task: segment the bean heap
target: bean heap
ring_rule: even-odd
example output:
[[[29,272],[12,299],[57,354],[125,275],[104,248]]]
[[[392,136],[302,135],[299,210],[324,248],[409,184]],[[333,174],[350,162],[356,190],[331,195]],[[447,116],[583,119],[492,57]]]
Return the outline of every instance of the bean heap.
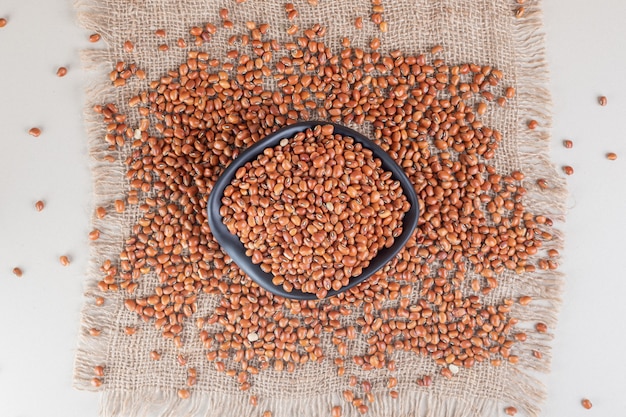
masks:
[[[436,56],[443,48],[434,46],[430,54],[408,54],[398,50],[379,53],[380,39],[373,39],[369,48],[354,47],[344,38],[341,51],[333,51],[322,40],[327,29],[320,26],[293,30],[293,41],[282,43],[267,37],[268,24],[246,23],[245,28],[225,19],[222,25],[233,33],[230,43],[238,45],[222,59],[197,50],[189,50],[187,60],[149,84],[146,89],[130,99],[126,111],[111,103],[95,106],[107,128],[105,139],[111,151],[124,150],[129,192],[124,201],[110,202],[109,212],[131,209],[140,214],[118,258],[104,261],[99,290],[126,293],[126,307],[155,326],[178,347],[183,346],[182,329],[197,311],[198,295],[209,294],[219,299],[218,306],[206,317],[195,317],[200,340],[217,370],[235,378],[242,391],[252,388],[255,376],[267,368],[292,372],[303,363],[330,360],[337,368],[337,376],[348,379],[352,388],[343,394],[346,401],[363,413],[374,399],[372,391],[382,389],[346,373],[346,362],[353,362],[364,370],[387,369],[391,397],[396,398],[393,352],[404,351],[431,358],[440,368],[441,375],[416,375],[418,385],[428,386],[483,361],[495,366],[518,362],[514,344],[525,340],[527,335],[515,329],[516,319],[510,315],[513,298],[487,305],[483,297],[494,289],[505,270],[520,273],[557,268],[558,251],[541,248],[551,238],[551,219],[528,212],[524,205],[523,172],[499,172],[490,162],[503,138],[498,131],[485,125],[481,117],[492,103],[502,106],[515,97],[515,89],[499,87],[504,74],[491,66],[472,63],[449,64]],[[419,194],[421,215],[418,228],[403,250],[372,278],[336,297],[320,301],[292,301],[271,295],[249,280],[220,248],[207,225],[206,200],[220,174],[242,150],[285,125],[312,118],[373,128],[375,140],[404,170]],[[191,28],[187,44],[200,49],[220,27],[210,23]],[[122,86],[119,76],[141,78],[135,64],[121,62],[112,74],[112,85]],[[140,280],[149,273],[160,280],[151,295],[135,295]],[[347,349],[353,339],[365,340],[368,348],[360,353]],[[125,112],[137,111],[139,122],[130,122]],[[114,151],[103,160],[115,163]]]
[[[382,248],[393,246],[395,238],[402,233],[402,219],[410,207],[398,180],[392,179],[392,173],[383,169],[381,160],[373,157],[372,151],[355,142],[353,138],[334,134],[334,125],[316,126],[281,142],[277,147],[268,148],[253,161],[238,169],[232,182],[225,188],[220,211],[224,223],[232,234],[237,235],[247,249],[246,255],[265,272],[274,274],[273,283],[290,293],[294,288],[324,298],[331,289],[338,290],[347,285],[351,277],[358,276]]]

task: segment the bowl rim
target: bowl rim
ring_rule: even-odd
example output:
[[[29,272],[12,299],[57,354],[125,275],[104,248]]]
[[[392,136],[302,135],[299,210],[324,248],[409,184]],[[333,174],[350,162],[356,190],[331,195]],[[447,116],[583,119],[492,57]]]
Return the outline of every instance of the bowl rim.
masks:
[[[251,258],[245,255],[246,250],[237,235],[233,235],[223,223],[223,218],[220,214],[220,209],[225,188],[229,185],[235,176],[236,171],[247,163],[253,160],[267,148],[277,146],[282,139],[291,139],[298,133],[311,129],[318,125],[334,125],[334,133],[353,138],[355,142],[361,144],[372,151],[373,156],[381,160],[383,169],[392,172],[392,177],[399,181],[405,195],[411,206],[402,219],[402,233],[394,240],[394,244],[388,248],[382,248],[363,271],[360,275],[351,278],[349,284],[338,290],[329,290],[325,299],[349,290],[369,278],[397,255],[405,245],[417,226],[419,215],[419,203],[414,187],[402,169],[385,151],[364,135],[352,129],[340,124],[318,120],[299,122],[283,127],[260,140],[245,150],[223,171],[210,192],[207,204],[207,214],[209,226],[213,235],[222,248],[242,270],[247,275],[262,288],[276,295],[287,298],[301,300],[319,300],[314,293],[307,293],[294,289],[290,292],[285,291],[282,285],[278,286],[272,283],[273,274],[262,271],[259,265],[252,263]]]

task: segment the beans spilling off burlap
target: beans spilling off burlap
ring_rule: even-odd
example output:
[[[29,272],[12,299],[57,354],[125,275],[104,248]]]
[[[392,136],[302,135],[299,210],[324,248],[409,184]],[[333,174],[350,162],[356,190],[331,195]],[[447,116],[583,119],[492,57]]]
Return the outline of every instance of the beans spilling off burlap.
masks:
[[[266,37],[281,45],[295,41],[288,28],[297,37],[313,26],[334,55],[342,53],[349,38],[352,47],[370,51],[374,37],[379,39],[381,55],[422,56],[428,66],[438,59],[450,67],[471,63],[497,69],[498,89],[493,98],[504,96],[504,87],[514,87],[517,93],[504,103],[477,107],[481,122],[495,135],[481,149],[495,173],[526,189],[520,196],[527,213],[545,216],[555,222],[563,219],[564,188],[548,159],[549,104],[539,6],[531,0],[517,16],[514,1],[384,1],[383,25],[371,22],[372,4],[368,0],[294,2],[297,16],[291,21],[282,1],[108,1],[78,2],[79,19],[86,28],[100,34],[107,47],[83,53],[87,67],[95,70],[93,85],[88,89],[86,118],[90,142],[96,206],[106,208],[95,217],[92,251],[75,376],[76,387],[103,391],[102,415],[219,416],[261,415],[268,410],[275,416],[329,416],[333,407],[340,406],[344,415],[358,415],[359,408],[346,401],[346,390],[363,399],[369,416],[490,416],[503,414],[508,406],[536,416],[545,392],[532,373],[549,370],[549,339],[559,301],[561,277],[546,260],[540,268],[501,267],[493,275],[478,271],[468,259],[453,259],[463,277],[452,280],[460,293],[493,314],[500,305],[508,327],[506,354],[499,350],[487,359],[468,362],[448,360],[425,349],[406,349],[398,345],[386,354],[372,355],[368,330],[379,319],[389,320],[389,309],[397,309],[401,298],[409,305],[422,305],[443,261],[418,251],[419,244],[432,243],[418,225],[411,262],[430,265],[428,269],[414,268],[411,277],[396,274],[408,264],[405,258],[396,260],[374,277],[366,297],[340,297],[349,308],[337,318],[340,329],[350,329],[350,339],[339,345],[327,329],[306,329],[306,319],[289,307],[286,324],[317,345],[306,358],[282,370],[273,361],[248,363],[256,370],[240,378],[243,354],[217,358],[217,346],[224,340],[224,323],[211,321],[229,290],[219,285],[207,290],[211,268],[224,268],[224,259],[203,264],[208,270],[188,269],[206,282],[191,306],[178,308],[189,317],[179,323],[155,326],[155,319],[138,313],[137,305],[152,296],[164,285],[153,268],[140,268],[137,276],[123,277],[129,242],[136,238],[156,191],[129,174],[129,161],[141,159],[142,131],[160,140],[169,135],[164,129],[142,126],[141,93],[155,90],[161,80],[187,60],[190,50],[208,54],[208,60],[228,61],[228,51],[247,49],[230,38],[251,33],[245,22],[268,23]],[[394,136],[364,120],[338,119],[369,136],[390,152],[398,152],[384,138]],[[124,115],[123,123],[132,131],[129,139],[111,141],[110,124],[103,122],[103,113]],[[558,232],[552,228],[540,251],[559,250],[562,243]],[[395,298],[372,310],[373,289]],[[312,119],[333,117],[333,112],[311,109],[305,116]],[[251,285],[234,272],[223,281]],[[262,87],[268,91],[280,90],[269,75]],[[430,149],[442,149],[441,138],[432,133]],[[421,193],[422,216],[429,214],[427,194]],[[208,236],[205,224],[190,225],[191,229]],[[208,22],[211,33],[190,34],[192,28],[205,28]],[[227,9],[232,28],[224,28],[223,8]],[[111,81],[128,70],[133,75],[124,81]],[[216,165],[197,175],[220,173]],[[538,120],[539,128],[528,130],[528,120]],[[466,105],[485,101],[477,93]],[[244,335],[249,342],[257,342],[258,333]],[[413,167],[406,166],[411,178],[419,178]],[[546,180],[548,188],[537,186],[537,180]],[[284,299],[270,301],[283,309]],[[250,138],[235,153],[252,143]],[[423,190],[425,185],[416,182],[416,189]],[[515,342],[513,334],[525,333]],[[226,80],[218,75],[216,84]]]

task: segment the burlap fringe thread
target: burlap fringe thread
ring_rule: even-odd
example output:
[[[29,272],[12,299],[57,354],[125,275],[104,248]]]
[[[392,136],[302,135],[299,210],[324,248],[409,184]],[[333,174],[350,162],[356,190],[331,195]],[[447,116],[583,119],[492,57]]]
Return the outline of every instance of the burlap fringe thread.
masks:
[[[249,406],[248,395],[233,396],[207,392],[196,392],[189,400],[179,400],[175,389],[146,388],[122,391],[107,389],[106,384],[100,390],[91,385],[94,363],[106,363],[108,348],[106,333],[116,321],[116,311],[124,298],[119,294],[111,294],[103,307],[93,308],[93,298],[98,295],[99,268],[107,254],[118,253],[128,232],[121,226],[135,220],[109,209],[109,220],[103,228],[100,222],[101,238],[92,243],[85,290],[86,302],[82,312],[75,366],[74,384],[76,388],[103,392],[100,415],[108,417],[125,416],[129,417],[152,416],[168,417],[195,416],[211,417],[256,415],[267,409],[275,410],[278,416],[297,416],[304,417],[327,416],[333,404],[342,404],[341,393],[334,393],[303,399],[284,399],[260,398],[258,407]],[[513,405],[530,416],[537,416],[545,396],[545,388],[533,373],[550,371],[550,334],[538,334],[531,326],[539,320],[553,329],[556,324],[563,282],[562,272],[538,271],[527,276],[523,283],[525,292],[541,302],[512,311],[520,320],[520,327],[527,327],[528,340],[519,347],[520,363],[508,376],[511,387],[499,401],[487,398],[440,398],[425,392],[420,393],[399,391],[399,398],[394,400],[386,394],[376,396],[376,400],[370,407],[368,415],[375,416],[465,417],[503,415],[503,407]],[[565,181],[558,176],[548,157],[550,142],[550,94],[547,88],[548,75],[544,47],[541,10],[536,3],[528,5],[525,17],[516,21],[513,38],[517,48],[527,59],[520,61],[516,88],[519,111],[518,123],[524,124],[527,119],[540,120],[540,128],[534,130],[520,129],[518,157],[521,171],[527,174],[524,184],[528,191],[526,204],[529,211],[544,214],[559,222],[564,221],[566,192]],[[105,77],[113,64],[106,50],[93,50],[82,53],[84,67],[98,75],[86,92],[85,123],[88,135],[94,186],[94,206],[110,204],[114,199],[123,199],[128,182],[124,177],[126,167],[119,160],[115,163],[102,162],[103,157],[112,153],[103,139],[105,132],[101,122],[91,109],[95,103],[112,102],[120,99]],[[107,38],[106,11],[93,0],[80,0],[75,3],[81,25]],[[562,250],[563,236],[555,230],[555,238],[547,247]],[[552,188],[548,191],[542,190],[535,184],[538,178],[546,179]],[[89,337],[89,328],[102,329],[103,337]],[[543,353],[542,361],[529,360],[534,349]],[[358,415],[351,407],[344,407],[343,416]]]

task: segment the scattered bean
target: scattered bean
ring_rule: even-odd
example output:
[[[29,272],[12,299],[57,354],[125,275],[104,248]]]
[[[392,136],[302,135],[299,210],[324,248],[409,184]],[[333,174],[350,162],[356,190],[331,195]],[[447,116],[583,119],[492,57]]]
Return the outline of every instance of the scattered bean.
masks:
[[[89,42],[94,43],[98,42],[101,38],[101,35],[97,33],[96,33],[89,35]]]
[[[512,99],[515,95],[516,91],[515,88],[511,87],[507,87],[505,91],[505,98],[508,99]]]
[[[12,273],[19,278],[20,277],[22,277],[23,273],[23,272],[19,267],[15,267],[14,269],[13,267]]]
[[[528,123],[528,128],[532,130],[533,130],[538,126],[538,122],[535,120],[530,120]]]
[[[94,369],[94,374],[99,377],[103,377],[104,375],[104,367],[100,365],[96,366],[94,366],[93,371]]]
[[[605,96],[600,96],[598,99],[599,104],[602,106],[606,106],[608,102],[607,97]]]
[[[63,77],[67,74],[67,70],[68,71],[66,67],[59,67],[57,70],[56,75],[59,77]]]
[[[106,209],[103,207],[97,207],[96,210],[96,217],[99,219],[103,219],[106,215]]]
[[[179,389],[177,393],[178,393],[179,398],[184,399],[188,399],[190,396],[190,391],[186,389]]]
[[[517,409],[514,407],[510,406],[505,408],[505,412],[507,415],[514,416],[517,414]]]
[[[114,205],[115,205],[115,209],[117,213],[123,213],[125,209],[125,202],[122,200],[115,200]]]
[[[567,175],[573,175],[574,171],[573,167],[569,166],[563,166],[562,168],[563,172]]]
[[[609,160],[616,160],[617,158],[617,154],[612,152],[610,152],[606,154],[606,158]]]
[[[42,200],[38,200],[35,204],[35,206],[36,210],[40,212],[41,211],[45,208],[45,204]]]
[[[95,241],[93,240],[97,240],[100,236],[100,231],[97,229],[95,229],[91,231],[88,236],[90,240]]]
[[[443,46],[439,45],[436,45],[431,48],[431,54],[435,54],[439,53],[443,51]]]
[[[581,401],[581,405],[586,409],[590,409],[592,408],[592,404],[590,400],[585,398]]]
[[[41,129],[36,127],[32,127],[28,132],[31,136],[35,137],[39,137],[41,133]]]
[[[69,256],[64,255],[62,256],[60,256],[59,260],[62,266],[68,266],[70,265],[70,261],[68,257]]]
[[[571,140],[567,139],[565,140],[563,140],[563,146],[568,149],[573,147],[573,142]]]

